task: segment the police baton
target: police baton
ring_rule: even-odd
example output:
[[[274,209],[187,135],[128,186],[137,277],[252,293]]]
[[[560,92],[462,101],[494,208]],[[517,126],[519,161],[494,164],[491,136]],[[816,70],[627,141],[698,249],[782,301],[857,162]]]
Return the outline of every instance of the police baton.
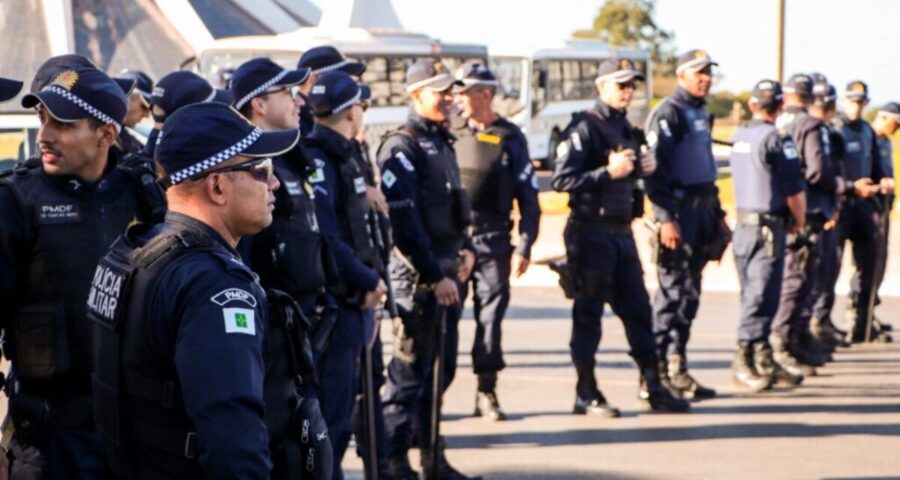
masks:
[[[878,219],[878,235],[876,247],[875,264],[872,269],[870,293],[867,300],[866,323],[866,329],[864,339],[866,343],[871,342],[872,332],[874,325],[874,309],[878,288],[878,279],[879,273],[878,262],[880,257],[885,254],[884,249],[885,243],[882,239],[887,235],[887,221],[889,213],[887,197],[879,194],[874,200],[882,204],[882,212]]]
[[[379,465],[377,447],[377,433],[375,419],[375,397],[373,362],[374,335],[371,340],[367,342],[364,349],[363,364],[364,369],[363,384],[363,414],[365,422],[365,427],[366,455],[364,458],[366,480],[378,480]],[[373,333],[377,335],[377,331]]]
[[[444,377],[443,362],[443,354],[445,349],[446,335],[446,320],[448,307],[438,305],[437,346],[434,359],[433,370],[432,402],[431,423],[431,437],[430,439],[431,451],[430,479],[439,479],[439,466],[438,464],[440,457],[439,447],[440,443],[440,428]]]

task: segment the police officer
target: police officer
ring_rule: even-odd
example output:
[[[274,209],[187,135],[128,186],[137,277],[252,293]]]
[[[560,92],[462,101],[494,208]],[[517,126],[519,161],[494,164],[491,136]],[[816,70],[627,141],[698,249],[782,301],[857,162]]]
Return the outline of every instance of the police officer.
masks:
[[[888,250],[888,234],[890,230],[890,214],[893,208],[895,196],[894,192],[895,186],[893,166],[893,160],[892,137],[900,125],[900,103],[890,102],[879,109],[873,122],[872,127],[876,134],[880,162],[885,176],[882,180],[882,200],[884,208],[880,219],[881,223],[882,241],[877,268],[876,292],[883,281],[887,263]],[[876,317],[875,322],[876,328],[886,332],[892,330],[891,325],[880,321]],[[880,303],[878,298],[876,296],[876,304]]]
[[[39,92],[26,95],[21,102],[25,108],[36,107],[41,123],[37,138],[41,159],[35,164],[24,165],[0,181],[0,222],[4,227],[4,241],[0,247],[0,307],[11,314],[4,326],[5,351],[11,362],[9,415],[15,428],[14,445],[36,447],[40,452],[43,478],[102,477],[108,473],[100,434],[95,431],[91,405],[91,355],[90,326],[85,313],[89,286],[96,263],[109,244],[133,221],[158,222],[166,205],[151,176],[149,186],[121,163],[120,152],[114,146],[127,111],[124,91],[106,74],[90,66],[57,69],[57,62],[41,70],[42,74],[53,68],[58,72]],[[20,467],[14,458],[12,476],[27,475]]]
[[[627,109],[634,95],[636,81],[643,81],[644,77],[629,60],[608,59],[600,63],[596,83],[600,98],[592,109],[576,114],[566,130],[568,137],[559,149],[552,185],[555,190],[569,193],[570,215],[565,233],[568,261],[574,273],[575,297],[572,311],[573,325],[570,348],[578,379],[574,413],[618,418],[620,411],[609,404],[599,389],[594,375],[596,350],[601,338],[601,320],[606,302],[623,321],[632,356],[639,366],[641,380],[641,396],[654,410],[687,411],[690,405],[684,400],[675,398],[661,383],[652,330],[652,317],[649,298],[643,283],[643,273],[631,229],[631,222],[635,215],[635,193],[637,179],[651,174],[655,168],[654,159],[645,153],[643,136],[626,120]]]
[[[275,296],[268,297],[235,249],[240,237],[258,232],[270,223],[279,181],[274,177],[271,157],[290,149],[300,138],[296,129],[263,133],[229,107],[215,102],[186,106],[167,118],[156,153],[170,207],[163,225],[131,228],[97,265],[88,302],[95,329],[95,358],[99,359],[95,373],[95,410],[108,447],[115,475],[125,478],[271,478],[298,478],[302,472],[289,470],[287,464],[301,465],[295,438],[299,436],[296,413],[302,403],[292,374],[279,366],[297,361],[280,348],[294,340],[269,307]]]
[[[454,146],[460,167],[463,185],[472,200],[473,208],[472,240],[476,250],[476,262],[472,277],[472,288],[474,299],[474,314],[477,325],[472,349],[473,369],[478,378],[475,415],[494,421],[506,419],[496,396],[497,373],[505,367],[501,342],[501,324],[510,300],[509,274],[520,277],[528,270],[531,248],[537,237],[540,218],[537,182],[528,152],[527,141],[519,128],[493,111],[492,101],[499,83],[491,71],[480,61],[472,61],[462,66],[456,76],[465,85],[454,88],[455,99],[462,115],[453,131],[458,140]],[[509,235],[513,225],[510,217],[515,199],[520,213],[518,242],[514,250]]]
[[[454,138],[446,126],[452,103],[451,87],[458,83],[441,62],[426,58],[412,63],[406,73],[406,90],[411,99],[412,111],[405,125],[387,135],[379,148],[377,158],[381,171],[381,187],[388,201],[396,248],[391,259],[390,272],[402,320],[395,328],[395,353],[388,366],[388,379],[383,397],[387,448],[392,477],[403,479],[418,478],[409,463],[407,453],[415,436],[420,446],[424,478],[430,478],[432,452],[439,457],[440,479],[469,479],[447,464],[442,445],[430,445],[433,371],[432,364],[435,356],[443,354],[444,390],[452,382],[455,372],[458,341],[457,326],[461,311],[460,291],[468,279],[475,260],[474,248],[465,233],[470,222],[469,201],[462,185],[453,146]],[[438,353],[435,348],[440,309],[446,309],[446,350]]]
[[[733,249],[741,290],[741,302],[737,349],[733,363],[733,377],[738,386],[758,393],[776,383],[799,385],[804,376],[786,371],[773,361],[768,339],[773,319],[778,308],[785,260],[786,232],[797,235],[803,231],[806,217],[806,197],[798,150],[790,135],[779,131],[774,124],[783,104],[782,86],[774,80],[762,80],[755,85],[748,103],[753,118],[734,132],[730,163],[735,180],[734,185],[737,219]],[[792,89],[799,83],[792,81]]]
[[[788,247],[785,257],[783,282],[778,309],[772,324],[772,346],[775,351],[774,359],[786,370],[795,375],[815,375],[814,367],[823,365],[826,357],[825,347],[810,333],[810,321],[813,302],[812,287],[821,257],[821,237],[826,224],[836,215],[837,195],[843,193],[843,179],[836,174],[831,156],[831,148],[828,130],[822,121],[808,114],[807,107],[813,103],[813,79],[805,74],[795,74],[789,78],[784,88],[784,112],[777,118],[777,127],[791,137],[798,153],[800,166],[806,180],[807,210],[805,227],[799,234],[789,233],[786,240]]]
[[[119,73],[119,77],[133,79],[135,83],[133,90],[128,95],[128,109],[124,123],[125,127],[120,135],[120,145],[127,153],[139,153],[144,146],[134,129],[142,121],[150,116],[150,102],[153,90],[153,80],[143,71],[126,69]]]
[[[842,134],[845,153],[844,163],[845,177],[848,183],[847,196],[840,213],[838,225],[838,248],[841,253],[846,240],[851,240],[855,269],[851,281],[851,289],[848,313],[848,333],[852,343],[865,341],[867,320],[870,313],[870,302],[876,278],[877,256],[878,247],[881,243],[877,216],[883,207],[877,194],[882,190],[882,178],[886,186],[889,181],[879,160],[876,135],[869,124],[861,117],[868,102],[868,87],[863,81],[853,81],[847,85],[842,103],[843,109],[835,120],[835,126]],[[876,332],[871,338],[885,340],[889,338]]]
[[[367,65],[346,58],[338,49],[330,45],[323,45],[306,50],[298,61],[297,69],[310,69],[310,76],[300,85],[299,94],[304,104],[300,111],[300,126],[301,134],[308,135],[314,127],[314,113],[308,104],[307,99],[314,84],[319,76],[327,72],[337,70],[353,76],[360,76],[365,70]]]
[[[312,88],[308,100],[317,121],[312,131],[304,140],[307,154],[317,162],[317,170],[310,180],[315,192],[317,217],[322,234],[327,238],[334,253],[342,282],[331,289],[340,309],[337,323],[320,365],[321,398],[335,453],[335,478],[343,478],[340,463],[347,448],[352,432],[351,418],[360,379],[357,362],[373,324],[373,309],[381,303],[387,288],[375,268],[378,264],[378,253],[371,239],[365,178],[355,157],[354,138],[362,126],[365,103],[371,95],[368,87],[360,85],[347,74],[339,71],[331,71],[320,76]]]
[[[679,88],[652,111],[647,123],[647,142],[659,168],[645,180],[646,191],[653,205],[654,216],[659,225],[657,265],[659,288],[654,299],[654,329],[660,361],[667,360],[667,379],[673,392],[688,399],[714,398],[716,391],[699,384],[687,370],[687,347],[691,325],[699,306],[703,269],[709,260],[720,258],[730,238],[730,231],[719,203],[716,183],[717,173],[712,151],[710,118],[704,107],[712,82],[712,67],[717,65],[704,50],[691,50],[678,58],[676,71]]]
[[[834,347],[850,347],[845,339],[846,333],[835,326],[831,318],[831,310],[834,300],[834,285],[839,272],[841,261],[838,245],[837,222],[838,216],[836,215],[826,223],[820,236],[820,259],[817,272],[812,275],[814,281],[812,285],[812,318],[809,326],[812,334],[821,342]],[[844,169],[843,160],[845,151],[842,134],[832,125],[837,112],[837,90],[823,78],[823,82],[817,81],[813,87],[814,100],[809,109],[809,115],[822,121],[827,130],[833,166],[837,175],[844,179]],[[835,212],[840,212],[843,195],[837,197]]]

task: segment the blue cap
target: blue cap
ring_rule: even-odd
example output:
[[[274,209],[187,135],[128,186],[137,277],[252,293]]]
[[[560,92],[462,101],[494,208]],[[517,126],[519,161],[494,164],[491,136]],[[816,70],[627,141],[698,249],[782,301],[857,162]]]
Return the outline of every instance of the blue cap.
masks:
[[[41,103],[54,118],[63,122],[71,122],[84,118],[92,117],[106,124],[113,124],[120,130],[127,111],[127,102],[125,94],[116,82],[100,70],[90,67],[82,67],[62,71],[38,93],[31,93],[22,98],[22,107],[31,108]]]
[[[45,61],[38,69],[35,73],[30,88],[30,93],[37,93],[54,80],[58,74],[64,71],[84,67],[99,69],[96,64],[86,57],[76,54],[65,54],[52,57]],[[115,77],[111,77],[119,86],[125,95],[130,94],[135,87],[136,83],[135,78]]]
[[[751,100],[763,107],[767,108],[781,103],[783,98],[783,90],[781,84],[774,80],[765,79],[758,82],[753,88],[751,94]]]
[[[190,71],[176,71],[163,76],[153,89],[150,101],[151,106],[157,106],[163,111],[163,115],[158,115],[152,112],[155,121],[162,122],[180,108],[190,104],[214,101],[217,95],[217,90],[205,79]]]
[[[316,80],[308,96],[309,103],[315,116],[324,117],[340,113],[357,103],[369,100],[371,93],[369,88],[356,82],[349,74],[339,71],[332,71],[324,74]]]
[[[788,93],[805,96],[809,96],[813,94],[814,82],[811,76],[806,74],[799,73],[793,75],[786,81],[783,89],[785,93]]]
[[[499,82],[496,77],[482,61],[478,60],[471,60],[459,67],[456,73],[456,79],[460,81],[463,85],[454,86],[453,92],[463,92],[475,86],[499,87]]]
[[[424,88],[439,91],[444,91],[453,86],[463,86],[463,83],[452,76],[444,63],[437,59],[433,58],[420,58],[410,65],[406,72],[406,92],[410,93],[419,89]]]
[[[819,72],[813,72],[809,74],[810,78],[813,80],[814,84],[827,84],[828,82],[827,77],[823,74]]]
[[[240,109],[254,98],[264,94],[269,88],[298,85],[306,81],[310,73],[308,68],[296,70],[287,70],[278,65],[268,58],[261,57],[249,60],[238,67],[234,72],[230,80],[230,89],[235,99],[234,107]]]
[[[0,102],[5,102],[10,100],[15,97],[19,93],[23,86],[23,82],[15,80],[3,78],[0,78]]]
[[[633,62],[628,59],[617,59],[613,58],[604,60],[599,64],[597,74],[596,82],[602,82],[611,80],[617,83],[622,83],[637,79],[643,81],[645,77],[641,72],[637,70]]]
[[[831,85],[827,83],[815,83],[812,90],[815,104],[825,106],[833,104],[836,102],[837,96],[836,89]]]
[[[718,63],[714,62],[706,51],[697,49],[695,49],[686,52],[677,58],[676,74],[685,71],[690,71],[695,72],[703,69],[710,65],[714,66],[718,66]]]
[[[174,185],[206,172],[237,155],[256,157],[267,157],[279,155],[293,148],[300,136],[298,129],[264,132],[251,123],[232,107],[216,102],[190,104],[178,110],[167,119],[160,133],[154,156],[167,175],[161,182],[166,187]]]
[[[885,115],[891,117],[896,122],[900,125],[900,104],[894,102],[890,102],[878,109],[878,114]]]
[[[860,80],[856,80],[849,83],[848,84],[844,93],[844,96],[849,99],[856,100],[868,100],[868,88],[867,84]]]
[[[123,69],[117,78],[132,79],[135,81],[134,92],[138,93],[148,104],[152,95],[153,87],[153,81],[151,77],[142,71],[136,70]]]
[[[329,45],[324,45],[312,48],[304,52],[298,62],[297,69],[310,69],[310,73],[316,75],[320,75],[331,71],[338,70],[353,76],[359,76],[367,69],[365,64],[347,59],[337,48]]]

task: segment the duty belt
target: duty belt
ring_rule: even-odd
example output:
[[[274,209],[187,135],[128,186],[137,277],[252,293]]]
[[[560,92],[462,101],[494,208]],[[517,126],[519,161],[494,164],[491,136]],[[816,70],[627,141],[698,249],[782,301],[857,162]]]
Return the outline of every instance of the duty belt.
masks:
[[[620,222],[595,219],[573,218],[572,221],[578,224],[583,228],[592,231],[613,234],[631,234],[632,230],[630,222]]]
[[[785,219],[783,216],[765,212],[755,212],[737,211],[737,222],[746,225],[759,225],[775,223],[781,225],[785,224]]]
[[[504,220],[502,221],[476,223],[470,227],[470,234],[472,236],[498,232],[503,233],[508,233],[512,226],[512,221],[508,220]]]
[[[676,195],[676,203],[679,207],[693,209],[710,208],[714,208],[718,206],[718,199],[715,193],[709,193],[705,194],[689,194],[679,198]]]

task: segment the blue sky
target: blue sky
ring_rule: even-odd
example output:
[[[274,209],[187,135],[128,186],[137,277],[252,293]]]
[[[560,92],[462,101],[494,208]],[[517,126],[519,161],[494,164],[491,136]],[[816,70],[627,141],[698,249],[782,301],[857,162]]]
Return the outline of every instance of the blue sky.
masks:
[[[802,71],[821,71],[840,89],[849,81],[859,78],[869,83],[873,102],[878,103],[900,99],[900,59],[897,55],[897,22],[900,17],[900,0],[787,0],[786,74]],[[759,78],[776,76],[777,0],[657,0],[657,21],[664,28],[674,31],[677,49],[704,48],[719,62],[723,79],[717,88],[735,91],[748,90]],[[446,41],[471,42],[488,44],[520,39],[534,43],[547,43],[565,39],[573,30],[589,27],[602,0],[454,0],[450,2],[434,0],[391,0],[405,28],[430,34]],[[348,3],[352,0],[313,0],[326,10],[331,5]]]

